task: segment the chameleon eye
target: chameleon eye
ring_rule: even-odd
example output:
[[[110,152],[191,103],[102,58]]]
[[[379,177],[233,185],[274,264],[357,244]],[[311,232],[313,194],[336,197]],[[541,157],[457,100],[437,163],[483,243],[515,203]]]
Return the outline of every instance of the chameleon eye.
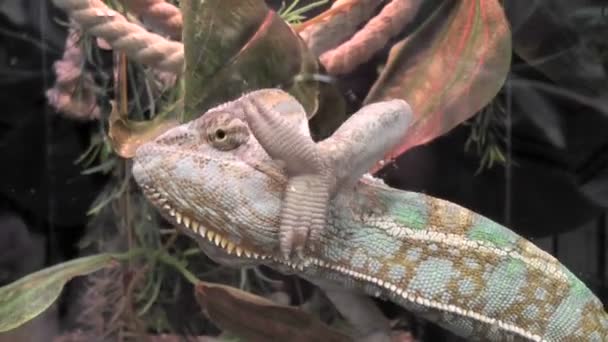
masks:
[[[227,138],[227,134],[226,133],[223,129],[220,128],[215,131],[215,140],[218,141],[222,141],[226,139]]]
[[[206,137],[208,142],[214,147],[219,150],[226,151],[232,150],[238,147],[247,141],[249,136],[249,132],[245,123],[241,120],[237,118],[218,115],[215,119],[210,121],[206,131]]]

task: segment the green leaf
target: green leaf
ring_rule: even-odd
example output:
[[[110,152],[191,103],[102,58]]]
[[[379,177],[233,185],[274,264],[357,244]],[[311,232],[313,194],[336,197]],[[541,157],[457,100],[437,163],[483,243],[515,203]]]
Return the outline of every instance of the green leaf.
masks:
[[[511,33],[503,9],[497,0],[473,0],[471,1],[444,1],[434,13],[422,26],[404,40],[398,43],[391,49],[386,67],[366,98],[366,103],[398,98],[406,100],[412,108],[414,115],[414,121],[403,141],[385,157],[385,164],[412,147],[425,143],[447,132],[473,115],[491,101],[503,85],[510,66],[511,54]]]
[[[60,294],[65,284],[74,277],[88,274],[110,265],[112,261],[116,259],[116,254],[100,254],[92,256],[79,258],[44,269],[26,276],[10,284],[0,288],[0,333],[14,329],[36,317],[53,304]]]
[[[139,146],[153,139],[178,123],[188,122],[198,117],[214,106],[236,99],[244,93],[263,88],[281,88],[293,95],[304,107],[311,121],[311,130],[316,138],[324,138],[336,129],[346,118],[344,99],[333,82],[328,82],[326,77],[318,77],[323,71],[316,58],[296,32],[275,12],[270,9],[263,0],[182,0],[180,4],[184,21],[183,32],[184,54],[186,70],[183,76],[183,101],[179,103],[180,108],[177,120],[171,120],[173,115],[165,117],[158,116],[152,121],[137,122],[129,120],[125,114],[118,111],[110,117],[110,136],[114,150],[123,158],[131,158]],[[306,6],[295,11],[298,15],[312,7]]]
[[[314,77],[323,72],[316,58],[297,34],[280,16],[269,8],[263,0],[183,0],[181,6],[184,17],[184,33],[183,37],[186,69],[185,78],[184,121],[188,121],[199,116],[212,107],[237,98],[247,92],[264,88],[281,88],[293,95],[304,106],[309,118],[318,115],[321,111],[332,125],[335,117],[346,119],[342,105],[343,99],[335,96],[337,90],[333,84],[326,84]],[[331,110],[324,109],[322,105],[329,106]]]

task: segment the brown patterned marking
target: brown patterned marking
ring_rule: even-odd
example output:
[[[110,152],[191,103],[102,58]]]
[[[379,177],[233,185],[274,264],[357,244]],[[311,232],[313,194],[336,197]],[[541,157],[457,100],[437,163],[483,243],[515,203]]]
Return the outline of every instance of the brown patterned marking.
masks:
[[[471,280],[477,289],[481,289],[484,285],[484,281],[482,278],[483,270],[477,269],[472,269],[467,266],[466,259],[477,259],[474,255],[462,253],[456,256],[451,253],[449,249],[442,248],[436,249],[430,249],[431,241],[424,244],[417,242],[416,248],[421,248],[421,258],[414,262],[408,261],[406,256],[408,252],[413,246],[404,242],[397,253],[385,263],[379,273],[379,277],[386,279],[388,273],[391,265],[400,265],[405,267],[407,274],[411,275],[415,274],[420,264],[430,258],[438,258],[452,261],[455,269],[459,271],[459,277],[455,277],[446,285],[447,292],[451,294],[451,300],[444,304],[452,304],[458,307],[465,308],[471,305],[472,301],[477,298],[476,294],[464,295],[460,293],[459,281],[467,278]],[[479,267],[486,265],[490,267],[497,265],[500,261],[499,257],[494,255],[486,255],[483,263],[478,262]],[[413,277],[408,277],[397,285],[404,289],[408,288],[410,282]],[[428,298],[437,301],[442,301],[441,293],[435,298]]]
[[[550,278],[557,282],[569,282],[568,277],[560,263],[556,258],[541,249],[532,243],[520,237],[516,242],[515,248],[515,252],[519,253],[527,265],[534,265],[537,272],[539,272],[540,276]]]
[[[165,207],[166,204],[184,217],[188,217],[192,221],[196,221],[204,228],[209,229],[243,248],[259,254],[270,255],[272,252],[272,246],[266,246],[262,243],[251,244],[256,241],[271,241],[274,239],[271,226],[267,225],[258,230],[252,230],[247,227],[237,227],[234,218],[227,216],[223,210],[215,210],[214,215],[208,215],[197,212],[190,206],[183,206],[180,202],[176,202],[172,196],[179,196],[174,194],[166,198],[160,203],[149,196],[147,196],[155,205],[161,213],[171,221],[175,223],[175,218],[170,215],[170,210]],[[165,168],[175,168],[179,164],[178,161],[183,157],[183,153],[174,153],[172,154],[167,154],[162,167]],[[217,203],[217,199],[213,193],[202,192],[198,192],[196,199],[190,198],[198,203],[206,203],[210,204]],[[205,169],[207,161],[204,157],[199,156],[193,159],[201,170]],[[188,181],[184,183],[180,180],[180,184],[176,184],[178,188],[184,189],[192,185]],[[160,179],[156,179],[151,183],[156,184],[163,184],[164,180]],[[246,200],[246,196],[241,196],[237,202]],[[215,164],[220,167],[226,165],[224,162]],[[181,231],[187,231],[185,227],[181,227]],[[253,215],[254,218],[259,218],[259,215]]]
[[[447,283],[446,292],[451,296],[441,297],[446,293],[437,295],[428,299],[469,310],[477,313],[482,314],[486,303],[480,297],[482,291],[487,285],[483,276],[502,263],[511,259],[511,257],[485,253],[481,255],[472,252],[455,255],[445,248],[431,249],[431,241],[422,245],[419,240],[416,248],[421,248],[421,258],[414,262],[407,261],[406,252],[414,246],[403,242],[398,252],[387,261],[375,276],[381,279],[387,279],[392,265],[398,264],[404,267],[406,274],[410,275],[397,284],[400,288],[407,289],[412,278],[420,264],[429,258],[438,258],[452,261],[458,273]],[[570,288],[567,283],[557,281],[552,277],[546,277],[541,270],[530,267],[526,267],[529,279],[535,279],[534,286],[523,287],[520,293],[521,298],[513,302],[501,315],[507,322],[519,327],[530,327],[525,330],[535,334],[542,334],[548,323],[549,318],[562,299],[567,297]],[[469,294],[465,294],[460,291],[460,282],[464,279],[469,279],[476,289]],[[538,316],[528,318],[523,314],[532,305],[538,309]],[[475,333],[486,334],[491,327],[483,325],[475,325]],[[467,264],[466,259],[477,260],[478,268],[472,268]],[[545,298],[537,298],[536,293],[537,288],[545,289]],[[599,322],[588,322],[592,325],[595,324],[599,325]]]
[[[418,263],[417,262],[413,263],[407,260],[406,255],[408,250],[414,247],[406,241],[403,241],[400,247],[395,254],[391,256],[387,256],[386,261],[382,263],[382,266],[374,273],[369,272],[369,269],[354,269],[357,271],[365,274],[372,275],[380,279],[386,280],[390,278],[388,276],[393,265],[399,265],[404,267],[406,275],[412,275],[412,270],[416,268]],[[373,259],[372,257],[366,254],[366,259]],[[346,260],[347,264],[351,268],[353,267],[349,264],[350,260]],[[410,276],[405,277],[409,279]],[[402,283],[396,284],[394,285],[399,285]]]
[[[431,250],[428,245],[422,245],[424,257],[417,264],[430,256],[443,259],[451,260],[458,271],[458,277],[454,276],[447,285],[447,292],[451,294],[449,303],[438,296],[430,299],[470,310],[479,313],[483,313],[485,302],[480,299],[481,291],[486,285],[486,279],[482,276],[501,263],[511,259],[509,256],[500,256],[492,254],[477,255],[473,252],[456,256],[445,249]],[[539,335],[546,326],[551,315],[562,299],[567,297],[570,288],[567,283],[557,281],[552,277],[547,277],[540,269],[526,267],[529,279],[534,279],[534,286],[522,287],[521,298],[511,304],[501,315],[509,322],[515,326],[524,327],[530,327],[526,330]],[[472,294],[463,294],[460,290],[460,282],[463,278],[471,280],[477,290]],[[530,305],[536,305],[539,313],[537,317],[526,318],[523,313]],[[475,260],[482,269],[470,268],[466,262],[467,258]],[[536,288],[546,289],[546,298],[536,298]],[[414,272],[416,265],[409,265],[408,271]],[[405,258],[405,255],[394,258],[392,262],[399,262],[398,258]],[[409,284],[399,284],[406,288]],[[478,333],[486,334],[486,331],[478,331]],[[475,328],[482,329],[483,325]]]
[[[217,167],[222,173],[229,172],[231,168],[229,164],[221,163],[216,164]]]
[[[556,269],[561,269],[559,261],[555,257],[539,248],[539,247],[528,241],[520,237],[516,243],[516,249],[522,256],[531,260],[535,260],[539,262],[546,263],[553,265]]]
[[[608,341],[608,326],[603,325],[601,319],[608,320],[608,314],[604,309],[602,304],[597,300],[592,300],[587,303],[583,309],[582,318],[582,322],[580,323],[576,333],[580,334],[585,340],[589,340],[591,333],[598,332],[603,341]]]
[[[236,226],[229,217],[222,212],[217,212],[217,217],[213,215],[202,215],[189,209],[177,208],[174,203],[166,202],[184,217],[187,217],[199,223],[201,229],[210,230],[219,234],[226,239],[240,247],[262,255],[272,255],[272,250],[269,250],[268,246],[262,246],[250,243],[260,240],[258,238],[253,238],[249,230]],[[147,196],[163,216],[175,225],[178,229],[191,235],[197,236],[197,239],[203,239],[208,243],[206,238],[189,228],[187,228],[181,224],[177,224],[176,220],[163,205],[159,205],[156,199]],[[241,235],[238,241],[232,232],[226,229],[226,223],[230,223],[231,230],[238,231]],[[203,198],[202,201],[209,201]]]
[[[459,229],[463,235],[467,233],[471,228],[472,227],[475,215],[472,211],[468,210],[466,210],[463,208],[458,208],[457,210],[458,224]]]
[[[391,266],[396,264],[404,267],[407,276],[395,285],[402,289],[408,289],[413,276],[421,263],[431,258],[445,259],[453,262],[454,267],[458,272],[458,276],[454,276],[448,283],[445,291],[427,299],[447,305],[452,305],[461,309],[471,311],[479,314],[483,314],[485,302],[479,300],[481,291],[486,286],[483,276],[485,273],[502,262],[502,258],[497,255],[484,255],[483,263],[480,261],[475,264],[479,267],[472,268],[466,263],[466,259],[479,260],[479,256],[470,253],[453,256],[448,249],[443,248],[437,249],[433,249],[429,248],[432,243],[428,242],[421,245],[419,241],[415,247],[421,248],[421,258],[414,262],[407,261],[406,256],[407,251],[414,246],[403,243],[396,255],[386,261],[383,265],[375,277],[386,280]],[[469,294],[461,294],[459,281],[463,279],[470,279],[476,289]],[[491,327],[486,324],[474,324],[473,336],[485,336]],[[354,271],[370,274],[369,270],[356,270]]]
[[[484,259],[480,260],[475,254],[464,253],[456,257],[450,257],[447,251],[442,250],[439,257],[449,258],[454,262],[454,267],[458,272],[458,276],[451,279],[447,285],[447,291],[452,294],[453,301],[447,304],[452,304],[462,308],[466,308],[478,313],[482,313],[485,305],[480,299],[481,291],[486,285],[486,281],[483,277],[485,273],[495,268],[501,261],[500,257],[496,255],[484,255]],[[475,292],[468,294],[462,293],[460,289],[460,282],[463,280],[470,280],[475,288]],[[474,268],[469,260],[476,261]]]
[[[475,215],[470,211],[446,201],[428,196],[425,196],[424,199],[427,207],[429,224],[427,230],[432,231],[437,231],[464,236],[469,231],[472,226]]]
[[[521,340],[523,334],[535,335],[535,331],[530,331],[524,323],[519,324],[516,317],[528,307],[517,303],[506,309],[512,312],[502,312],[494,319],[499,319],[501,323],[510,326],[518,332],[513,332],[498,330],[497,325],[479,321],[475,314],[484,317],[483,312],[486,302],[478,300],[481,291],[477,291],[473,294],[466,296],[460,296],[457,280],[463,279],[463,274],[474,280],[476,285],[481,289],[485,283],[481,275],[503,261],[498,255],[492,255],[490,260],[485,260],[489,266],[484,263],[477,264],[483,269],[470,269],[464,261],[468,258],[475,259],[475,257],[463,256],[457,260],[452,260],[460,272],[460,276],[452,279],[447,290],[425,299],[432,303],[440,303],[441,305],[459,308],[473,317],[465,316],[464,320],[472,323],[473,329],[471,336],[495,336],[502,339],[513,336],[517,340]],[[414,271],[420,263],[431,258],[445,258],[447,250],[436,250],[432,256],[429,250],[427,244],[422,246],[422,258],[416,262],[405,262],[403,251],[409,249],[402,245],[399,254],[388,260],[388,264],[395,263],[405,267],[406,276],[399,282],[389,282],[398,288],[407,291],[410,285]],[[387,280],[387,268],[386,263],[379,272],[370,273],[369,264],[356,268],[351,265],[344,267],[359,274],[365,274],[383,280]],[[365,288],[373,293],[374,287],[365,280],[360,280],[352,285],[361,288]],[[443,318],[444,323],[455,318],[458,314],[452,313],[451,319]],[[385,296],[390,288],[384,285],[383,292]],[[329,272],[320,271],[328,276],[337,277]],[[419,296],[420,294],[411,291],[410,295]],[[403,300],[403,296],[397,296],[398,300]],[[524,298],[518,303],[525,303],[525,297]],[[378,286],[383,287],[382,282]],[[446,292],[450,295],[445,296]]]
[[[570,288],[567,283],[557,282],[553,279],[545,276],[536,269],[527,267],[528,277],[533,285],[522,287],[520,293],[521,298],[510,306],[506,311],[508,315],[513,317],[513,323],[518,326],[525,327],[530,331],[536,334],[543,335],[551,316],[562,300],[568,296]],[[538,316],[527,318],[524,314],[529,306],[535,306],[538,310]],[[536,294],[539,289],[545,290],[545,296],[539,299]]]

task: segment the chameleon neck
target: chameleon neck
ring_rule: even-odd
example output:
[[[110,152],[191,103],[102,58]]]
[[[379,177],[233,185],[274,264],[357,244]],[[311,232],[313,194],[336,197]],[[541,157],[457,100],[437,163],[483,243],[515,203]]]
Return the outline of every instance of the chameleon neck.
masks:
[[[352,192],[339,194],[333,203],[327,229],[323,236],[323,248],[314,254],[310,266],[304,269],[304,276],[312,281],[316,279],[332,279],[346,287],[361,290],[371,295],[388,299],[464,337],[495,340],[566,341],[608,341],[608,317],[601,303],[586,286],[554,258],[505,227],[455,204],[421,194],[396,190],[375,182],[365,181]]]

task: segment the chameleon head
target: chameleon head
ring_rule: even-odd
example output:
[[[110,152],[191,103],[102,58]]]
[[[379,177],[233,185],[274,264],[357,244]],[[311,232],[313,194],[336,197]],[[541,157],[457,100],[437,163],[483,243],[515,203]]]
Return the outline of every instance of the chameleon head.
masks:
[[[134,158],[133,172],[135,179],[151,202],[170,220],[189,235],[197,238],[207,253],[211,248],[216,255],[219,248],[229,255],[254,262],[258,259],[274,257],[278,252],[278,221],[281,205],[281,198],[286,182],[283,168],[269,157],[248,129],[242,109],[247,96],[256,96],[256,91],[237,100],[212,109],[197,119],[169,130],[154,140],[139,147]],[[263,90],[263,95],[273,95],[290,96],[278,90]]]

